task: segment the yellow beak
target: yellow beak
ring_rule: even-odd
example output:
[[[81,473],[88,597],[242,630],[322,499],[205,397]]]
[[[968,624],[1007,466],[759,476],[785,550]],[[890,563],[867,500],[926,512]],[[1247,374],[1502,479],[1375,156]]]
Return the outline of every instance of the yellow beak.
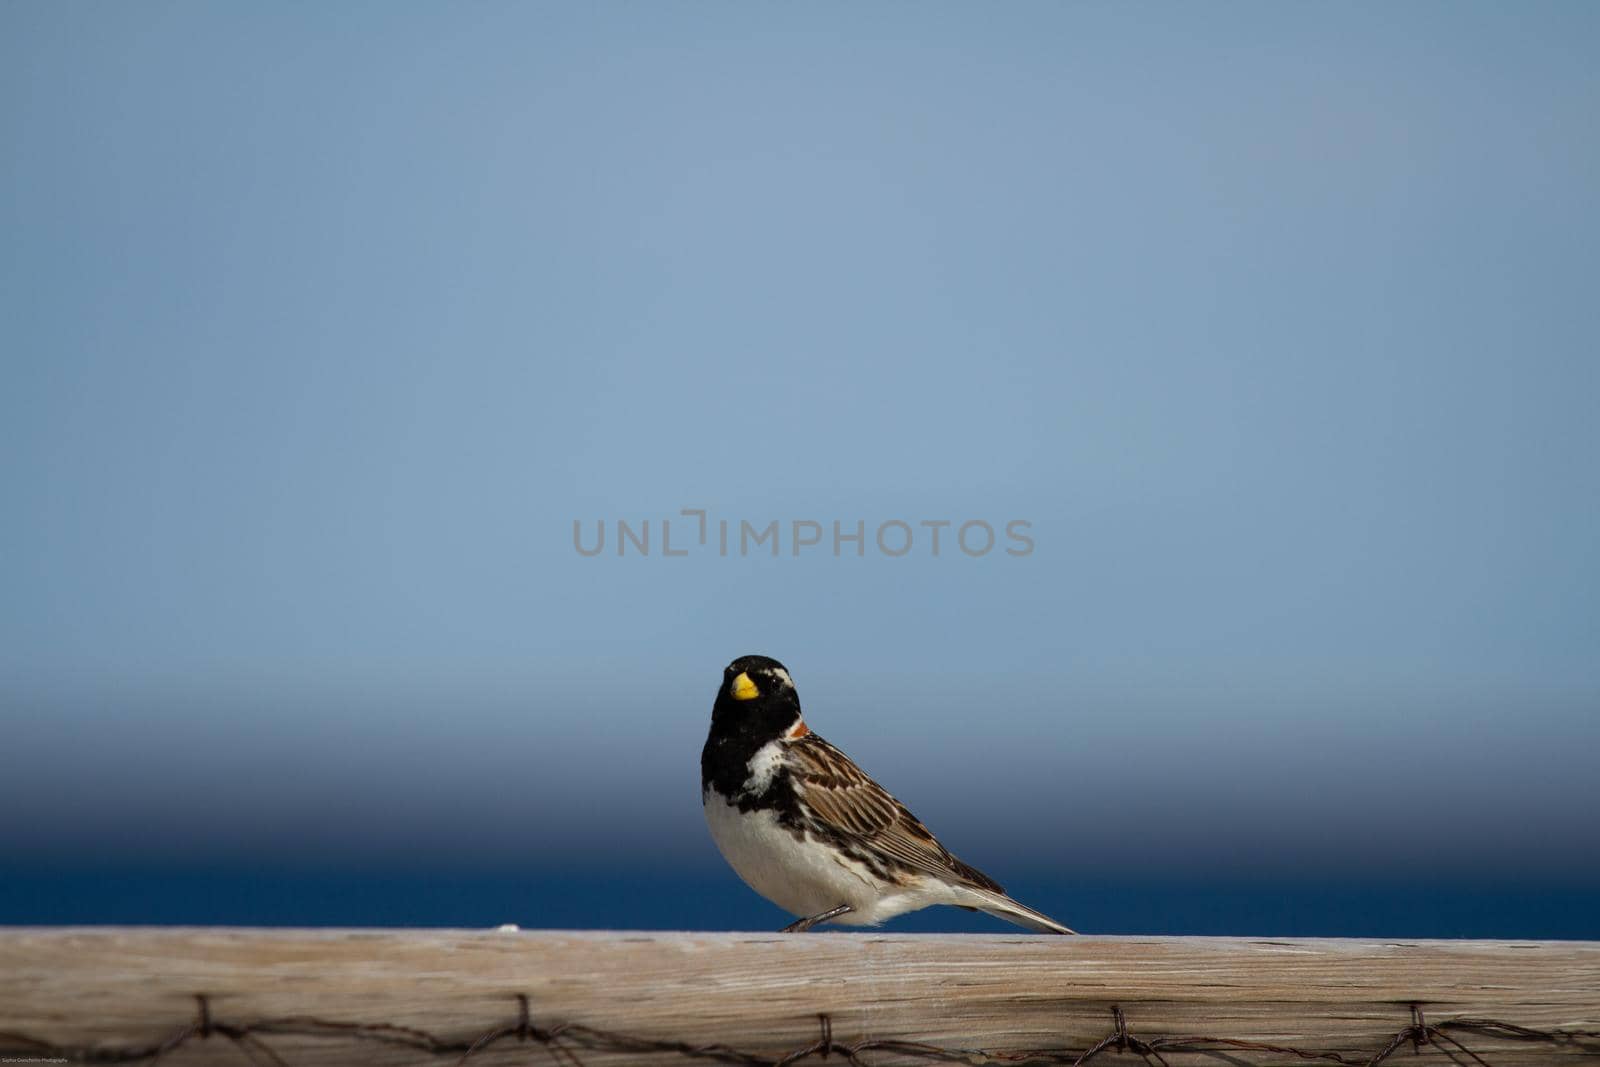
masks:
[[[730,685],[729,692],[733,699],[740,701],[744,701],[757,698],[760,694],[758,689],[747,673],[741,672]]]

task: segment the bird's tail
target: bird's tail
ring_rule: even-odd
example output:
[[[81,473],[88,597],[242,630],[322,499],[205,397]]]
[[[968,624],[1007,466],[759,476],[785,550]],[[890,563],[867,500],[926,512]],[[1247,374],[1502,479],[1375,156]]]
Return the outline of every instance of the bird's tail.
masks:
[[[1045,915],[1018,902],[1005,894],[973,886],[966,887],[969,906],[1010,922],[1039,932],[1065,935],[1076,934],[1074,930],[1056,922]]]

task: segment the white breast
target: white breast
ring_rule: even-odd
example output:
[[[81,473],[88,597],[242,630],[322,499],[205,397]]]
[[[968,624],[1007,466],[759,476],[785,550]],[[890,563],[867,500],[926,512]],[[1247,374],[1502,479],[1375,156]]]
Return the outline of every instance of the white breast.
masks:
[[[821,913],[845,902],[861,913],[868,913],[879,895],[875,881],[865,869],[812,840],[801,841],[779,825],[773,811],[757,810],[741,813],[736,804],[726,803],[714,793],[707,793],[704,808],[711,835],[726,860],[750,887],[783,909],[802,917]],[[864,921],[845,916],[840,922]]]

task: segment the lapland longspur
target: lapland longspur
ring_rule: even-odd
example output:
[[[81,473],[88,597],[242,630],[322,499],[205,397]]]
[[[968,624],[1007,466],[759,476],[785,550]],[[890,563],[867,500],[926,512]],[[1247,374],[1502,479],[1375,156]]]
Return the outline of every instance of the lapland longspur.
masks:
[[[744,656],[727,666],[712,712],[710,731],[702,753],[702,798],[710,831],[723,856],[747,884],[777,905],[802,918],[783,929],[795,933],[827,921],[851,925],[876,925],[893,916],[939,903],[980,910],[1036,931],[1067,935],[1075,932],[1009,897],[997,882],[953,856],[906,807],[870,778],[849,757],[811,731],[803,719],[795,686],[783,664],[764,656]]]

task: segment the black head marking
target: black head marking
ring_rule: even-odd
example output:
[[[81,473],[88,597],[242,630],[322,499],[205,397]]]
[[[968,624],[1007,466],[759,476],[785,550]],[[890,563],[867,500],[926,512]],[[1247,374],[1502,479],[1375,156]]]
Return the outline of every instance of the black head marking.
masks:
[[[802,720],[798,695],[786,668],[777,660],[761,655],[746,655],[727,665],[713,707],[710,731],[702,757],[703,786],[714,781],[724,794],[732,796],[748,774],[748,762],[760,747],[783,736]]]
[[[777,660],[762,655],[748,655],[737,658],[725,668],[722,685],[713,711],[714,729],[719,711],[731,717],[737,717],[743,730],[770,728],[768,740],[780,734],[800,717],[798,694],[787,669]]]

